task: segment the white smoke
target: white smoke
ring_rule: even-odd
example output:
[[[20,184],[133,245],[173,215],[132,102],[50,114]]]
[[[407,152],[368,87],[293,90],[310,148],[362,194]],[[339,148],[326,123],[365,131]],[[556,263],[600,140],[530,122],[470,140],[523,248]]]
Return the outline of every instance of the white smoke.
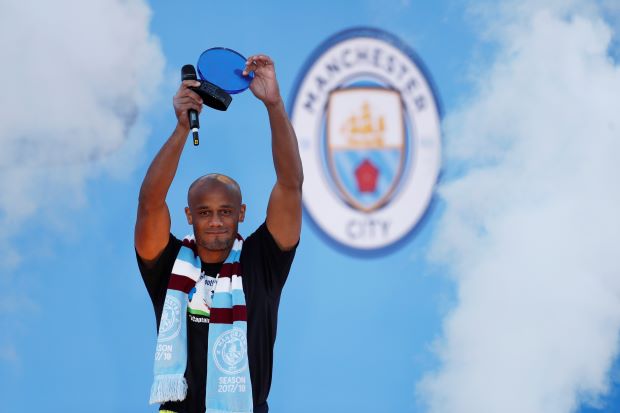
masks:
[[[452,272],[458,285],[455,309],[444,320],[442,336],[436,344],[440,366],[421,381],[417,390],[431,413],[566,413],[576,410],[582,402],[594,402],[609,389],[609,372],[617,352],[620,327],[620,184],[620,68],[607,53],[617,27],[593,3],[574,1],[510,1],[497,6],[484,2],[483,35],[497,42],[498,50],[489,69],[478,71],[478,90],[473,98],[446,119],[448,163],[469,165],[467,172],[439,188],[446,205],[435,243],[433,257]]]
[[[138,119],[161,82],[164,60],[159,44],[149,30],[150,11],[142,0],[62,0],[51,2],[25,0],[0,3],[0,83],[0,281],[0,362],[19,369],[21,357],[15,338],[25,332],[23,316],[35,314],[40,310],[26,292],[34,282],[30,279],[15,275],[22,257],[15,241],[18,233],[36,228],[37,233],[27,238],[39,240],[43,228],[58,234],[77,229],[66,225],[67,211],[85,204],[85,188],[89,178],[105,173],[115,177],[128,171],[147,134]],[[40,256],[50,252],[42,251],[40,241],[29,246]]]
[[[62,208],[84,204],[84,187],[89,177],[102,171],[114,172],[114,166],[106,165],[105,159],[123,146],[129,137],[138,141],[144,139],[144,131],[135,131],[136,120],[161,82],[164,60],[158,41],[149,31],[150,10],[143,0],[62,0],[51,2],[25,1],[3,2],[0,8],[0,51],[2,55],[0,105],[0,251],[0,268],[13,268],[21,258],[11,246],[10,239],[25,221],[45,213],[43,221],[52,223]]]

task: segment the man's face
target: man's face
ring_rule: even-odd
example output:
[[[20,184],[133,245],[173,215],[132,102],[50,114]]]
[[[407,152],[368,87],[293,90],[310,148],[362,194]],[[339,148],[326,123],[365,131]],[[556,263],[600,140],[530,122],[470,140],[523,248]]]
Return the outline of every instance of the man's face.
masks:
[[[243,222],[245,211],[245,205],[241,204],[241,196],[229,186],[218,182],[211,182],[197,187],[192,190],[189,197],[189,206],[185,210],[188,222],[194,229],[194,234],[198,245],[208,250],[215,251],[221,251],[231,248],[236,237],[239,222]]]

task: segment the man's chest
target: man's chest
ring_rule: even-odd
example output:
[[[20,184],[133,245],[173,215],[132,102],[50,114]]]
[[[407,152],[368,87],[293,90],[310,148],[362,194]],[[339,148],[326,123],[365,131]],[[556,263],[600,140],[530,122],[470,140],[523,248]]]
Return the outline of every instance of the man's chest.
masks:
[[[202,323],[207,323],[210,316],[213,296],[217,281],[217,276],[209,275],[202,271],[200,276],[193,288],[192,288],[188,294],[188,302],[187,311],[190,316],[191,321]]]

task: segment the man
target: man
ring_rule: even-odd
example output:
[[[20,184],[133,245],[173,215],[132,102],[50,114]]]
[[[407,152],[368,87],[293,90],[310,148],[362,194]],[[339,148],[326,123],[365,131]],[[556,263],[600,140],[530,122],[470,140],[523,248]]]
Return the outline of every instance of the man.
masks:
[[[270,389],[279,300],[299,239],[301,227],[301,191],[303,175],[296,137],[287,115],[280,95],[273,61],[266,55],[254,55],[247,60],[244,75],[255,72],[250,90],[267,108],[271,130],[273,158],[277,179],[270,196],[265,222],[242,243],[237,234],[238,223],[243,221],[246,208],[238,184],[231,178],[218,174],[210,174],[197,179],[188,190],[188,205],[185,209],[188,224],[192,225],[195,240],[179,240],[170,233],[171,219],[165,199],[175,174],[189,131],[188,110],[192,109],[199,113],[202,108],[201,97],[189,88],[199,86],[197,81],[183,81],[173,101],[178,122],[174,131],[153,160],[141,186],[135,232],[135,246],[139,268],[155,309],[158,331],[158,340],[155,358],[155,378],[150,401],[162,404],[159,410],[188,413],[204,413],[205,407],[210,411],[252,411],[259,413],[268,412],[267,397]],[[245,407],[243,397],[249,398],[249,408]]]

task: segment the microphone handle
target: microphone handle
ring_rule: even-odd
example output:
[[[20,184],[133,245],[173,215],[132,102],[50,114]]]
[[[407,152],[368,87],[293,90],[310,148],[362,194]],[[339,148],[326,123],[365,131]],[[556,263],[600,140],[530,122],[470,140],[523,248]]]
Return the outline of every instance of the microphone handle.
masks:
[[[198,146],[199,144],[199,138],[198,134],[199,124],[199,120],[197,112],[194,110],[190,109],[189,111],[188,109],[188,114],[190,127],[193,135],[193,142],[194,146]]]

